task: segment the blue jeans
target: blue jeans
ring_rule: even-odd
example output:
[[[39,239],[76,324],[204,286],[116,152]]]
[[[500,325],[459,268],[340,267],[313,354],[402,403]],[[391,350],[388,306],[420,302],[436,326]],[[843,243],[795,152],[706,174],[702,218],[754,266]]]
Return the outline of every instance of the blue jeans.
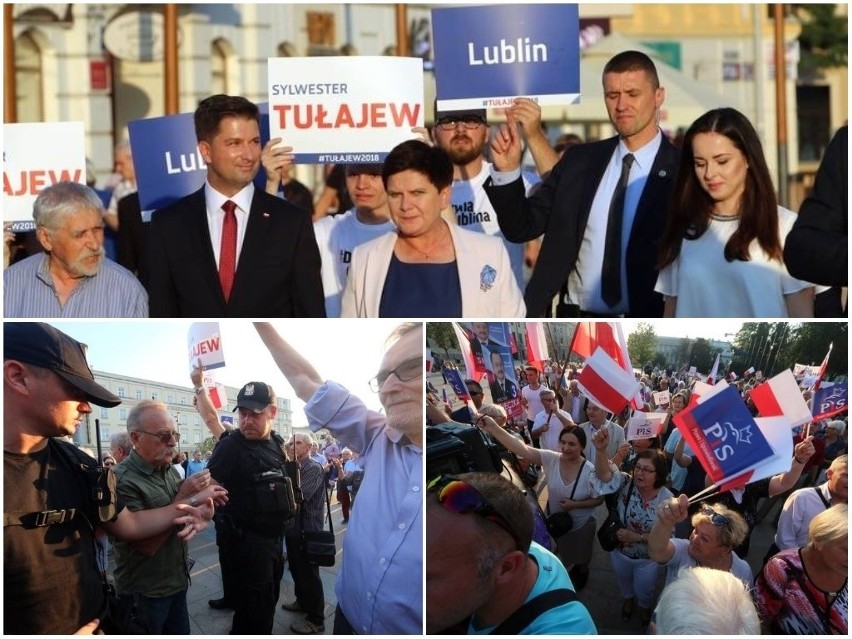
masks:
[[[135,603],[136,607],[135,615],[138,622],[146,628],[149,634],[165,635],[176,634],[190,635],[190,628],[187,605],[187,591],[183,590],[173,595],[162,597],[148,597],[140,594],[132,595],[120,595],[121,599],[131,606]]]

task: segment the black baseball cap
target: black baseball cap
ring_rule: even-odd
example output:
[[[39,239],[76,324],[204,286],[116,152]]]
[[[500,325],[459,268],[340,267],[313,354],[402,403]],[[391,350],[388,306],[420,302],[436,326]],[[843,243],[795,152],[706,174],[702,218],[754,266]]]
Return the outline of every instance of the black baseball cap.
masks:
[[[262,411],[275,402],[275,394],[272,388],[268,385],[262,382],[249,382],[240,389],[237,398],[237,402],[234,411],[240,408],[246,408],[253,411],[258,412]]]
[[[100,406],[111,407],[119,405],[122,400],[105,388],[96,383],[92,372],[86,360],[86,346],[46,323],[24,322],[6,322],[4,326],[4,360],[14,360],[53,371],[74,387],[85,394],[87,401]]]

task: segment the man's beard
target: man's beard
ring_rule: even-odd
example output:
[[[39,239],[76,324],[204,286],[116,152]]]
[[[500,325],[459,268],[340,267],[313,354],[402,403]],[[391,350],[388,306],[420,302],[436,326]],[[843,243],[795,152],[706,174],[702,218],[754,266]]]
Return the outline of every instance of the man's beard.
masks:
[[[450,145],[446,150],[454,165],[459,165],[461,166],[469,164],[477,159],[481,155],[482,149],[482,145],[477,145],[471,138],[463,138],[470,141],[470,146],[467,148],[459,148],[452,145],[452,139]]]

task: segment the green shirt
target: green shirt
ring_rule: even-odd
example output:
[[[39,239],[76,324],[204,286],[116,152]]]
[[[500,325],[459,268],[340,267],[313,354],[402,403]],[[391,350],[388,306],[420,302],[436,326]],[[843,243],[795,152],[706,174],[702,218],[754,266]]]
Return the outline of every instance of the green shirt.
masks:
[[[116,591],[120,594],[138,593],[148,597],[166,597],[188,589],[188,576],[186,566],[186,544],[177,536],[175,528],[170,536],[151,557],[135,551],[131,543],[114,539]],[[152,509],[169,505],[177,494],[180,477],[171,465],[155,467],[145,462],[134,449],[128,458],[114,468],[118,492],[124,499],[126,506],[132,511]]]

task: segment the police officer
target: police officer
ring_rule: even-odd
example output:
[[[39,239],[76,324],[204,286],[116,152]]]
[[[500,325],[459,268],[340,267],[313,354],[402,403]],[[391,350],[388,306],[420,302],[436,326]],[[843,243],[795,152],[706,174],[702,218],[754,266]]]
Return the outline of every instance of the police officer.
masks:
[[[213,513],[213,501],[207,498],[222,493],[218,488],[175,499],[167,506],[132,512],[115,492],[111,470],[99,471],[97,461],[59,438],[73,436],[85,416],[92,412],[91,404],[108,407],[117,406],[122,400],[97,383],[86,361],[84,346],[48,324],[4,322],[4,345],[3,379],[4,441],[4,634],[71,634],[78,630],[90,634],[97,629],[107,614],[106,580],[97,572],[93,536],[98,528],[124,540],[140,541],[181,526],[178,536],[187,540],[206,526]]]
[[[235,609],[231,634],[271,634],[284,563],[282,546],[285,528],[295,515],[295,495],[293,482],[287,474],[283,439],[271,429],[277,413],[275,394],[270,386],[262,382],[250,382],[239,391],[235,410],[239,410],[239,429],[220,439],[208,464],[208,470],[215,481],[229,490],[230,502],[217,513],[217,535],[223,572],[233,575],[229,604]]]

